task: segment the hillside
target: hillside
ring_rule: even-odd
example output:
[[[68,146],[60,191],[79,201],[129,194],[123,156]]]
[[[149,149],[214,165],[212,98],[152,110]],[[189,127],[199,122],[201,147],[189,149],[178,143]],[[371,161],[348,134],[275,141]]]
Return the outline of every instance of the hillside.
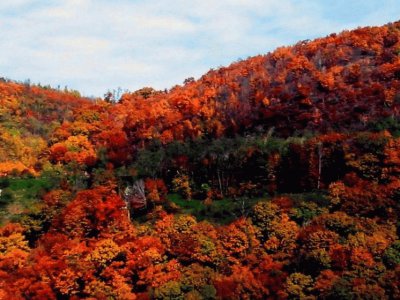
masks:
[[[86,99],[76,91],[60,90],[1,79],[0,88],[0,299],[400,299],[400,86],[400,21],[383,26],[360,28],[278,49],[265,55],[249,58],[209,72],[197,80],[191,78],[169,90],[159,91],[146,87],[115,100],[110,92],[102,99]]]
[[[264,56],[254,57],[208,73],[197,81],[187,79],[185,86],[177,86],[167,93],[155,93],[141,97],[136,93],[124,95],[121,100],[124,108],[130,110],[132,115],[128,117],[127,128],[132,131],[144,125],[144,134],[159,138],[165,142],[186,137],[234,135],[259,127],[265,131],[274,126],[278,135],[286,136],[305,130],[324,133],[334,131],[366,129],[368,124],[382,117],[399,116],[399,51],[400,47],[399,34],[400,22],[381,27],[363,28],[311,41],[302,41],[292,47],[282,47]],[[140,111],[140,118],[134,113]]]

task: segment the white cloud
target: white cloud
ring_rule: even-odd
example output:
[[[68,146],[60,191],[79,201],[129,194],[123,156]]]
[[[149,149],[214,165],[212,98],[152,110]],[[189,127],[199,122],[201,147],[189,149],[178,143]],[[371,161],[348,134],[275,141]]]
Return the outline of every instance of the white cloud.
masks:
[[[105,91],[119,86],[133,90],[145,85],[157,88],[167,88],[191,76],[198,77],[209,69],[252,55],[265,53],[281,45],[292,44],[299,40],[321,36],[359,25],[380,24],[391,21],[400,14],[400,2],[393,0],[388,0],[386,4],[377,6],[375,1],[354,1],[338,0],[334,2],[313,0],[195,0],[191,1],[179,0],[169,1],[87,0],[50,1],[40,0],[16,0],[0,2],[0,38],[3,42],[0,52],[0,75],[19,80],[29,78],[34,82],[72,87],[86,94],[101,96]]]

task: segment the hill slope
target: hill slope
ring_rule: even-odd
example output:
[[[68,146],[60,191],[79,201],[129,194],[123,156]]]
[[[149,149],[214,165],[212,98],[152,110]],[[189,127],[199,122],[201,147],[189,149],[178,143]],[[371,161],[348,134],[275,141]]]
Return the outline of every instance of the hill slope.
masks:
[[[0,222],[0,299],[399,299],[400,273],[400,22],[380,27],[363,28],[278,49],[271,53],[234,63],[228,67],[210,71],[198,80],[189,79],[168,91],[157,91],[147,88],[123,95],[118,104],[109,93],[104,100],[83,98],[73,91],[61,91],[7,81],[0,81]]]
[[[138,127],[148,135],[158,137],[165,141],[183,138],[181,131],[192,137],[203,135],[220,136],[226,134],[231,135],[253,129],[258,126],[265,130],[273,126],[279,135],[288,136],[297,131],[310,131],[325,132],[344,129],[353,130],[365,129],[368,123],[380,118],[399,115],[400,97],[399,93],[400,65],[400,23],[394,23],[386,26],[362,28],[311,41],[303,41],[291,47],[282,47],[264,56],[254,57],[208,73],[197,81],[188,80],[183,87],[177,86],[168,93],[147,94],[144,99],[135,93],[122,96],[122,103],[131,115],[128,119],[127,128],[135,132]]]

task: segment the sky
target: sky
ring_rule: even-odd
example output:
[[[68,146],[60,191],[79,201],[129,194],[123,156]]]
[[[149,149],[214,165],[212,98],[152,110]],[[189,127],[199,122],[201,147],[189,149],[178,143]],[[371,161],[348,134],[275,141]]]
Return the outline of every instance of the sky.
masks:
[[[19,81],[28,80],[32,83],[79,90],[82,95],[101,97],[109,90],[119,89],[134,91],[145,86],[161,89],[168,89],[190,77],[198,78],[210,69],[228,65],[237,60],[271,51],[280,46],[295,44],[297,41],[325,36],[331,33],[363,26],[382,25],[400,19],[400,0],[190,0],[1,0],[0,5],[0,76]]]

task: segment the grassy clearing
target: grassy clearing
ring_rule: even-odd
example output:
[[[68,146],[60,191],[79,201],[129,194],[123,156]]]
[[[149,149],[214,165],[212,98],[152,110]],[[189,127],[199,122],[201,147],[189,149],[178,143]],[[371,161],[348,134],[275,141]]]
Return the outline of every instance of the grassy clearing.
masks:
[[[2,191],[0,198],[0,224],[2,224],[9,220],[17,218],[20,215],[24,213],[33,212],[37,209],[37,205],[44,193],[53,187],[52,181],[47,178],[40,177],[38,178],[4,178],[0,179],[0,188]]]
[[[202,201],[193,199],[191,200],[186,200],[177,194],[169,194],[167,199],[177,205],[180,209],[179,213],[194,215],[199,222],[205,220],[215,224],[227,224],[242,216],[246,216],[249,212],[252,206],[258,202],[267,200],[267,198],[263,197],[247,199],[244,198],[236,200],[225,198],[213,201],[211,205],[207,206]]]

